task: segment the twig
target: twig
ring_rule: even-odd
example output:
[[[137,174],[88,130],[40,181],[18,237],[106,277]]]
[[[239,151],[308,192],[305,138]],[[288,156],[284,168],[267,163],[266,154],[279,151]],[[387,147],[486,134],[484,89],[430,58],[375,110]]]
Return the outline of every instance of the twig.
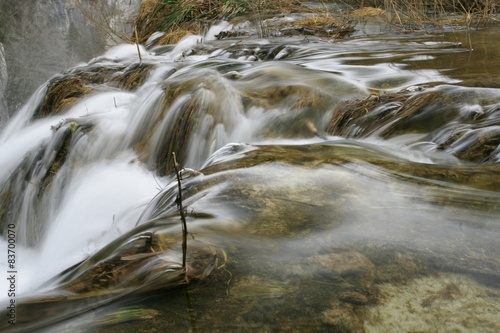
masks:
[[[187,226],[183,204],[182,195],[182,190],[180,174],[179,165],[177,162],[175,152],[172,152],[176,174],[178,186],[178,191],[177,206],[180,213],[182,224],[182,253],[183,251],[182,266],[183,270],[186,271],[186,267],[187,245]]]
[[[142,62],[142,58],[139,45],[139,39],[137,30],[137,26],[134,27],[135,41],[139,58],[140,62],[141,64]],[[175,159],[175,153],[174,155],[174,161]]]
[[[96,11],[95,9],[91,10],[86,9],[81,0],[76,1],[76,6],[85,18],[92,22],[97,29],[99,29],[108,35],[113,41],[115,43],[122,41],[130,42],[132,39],[125,35],[120,33],[111,27],[108,17],[113,16],[121,16],[124,14],[120,12],[105,12],[105,8],[104,5],[100,5]]]

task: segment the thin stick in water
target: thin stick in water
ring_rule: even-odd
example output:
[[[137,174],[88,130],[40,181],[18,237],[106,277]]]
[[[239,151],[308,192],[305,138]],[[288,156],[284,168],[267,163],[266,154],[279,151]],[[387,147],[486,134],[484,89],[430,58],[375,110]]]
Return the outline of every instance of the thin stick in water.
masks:
[[[174,162],[174,166],[176,174],[178,186],[178,198],[177,203],[181,218],[182,224],[182,253],[183,251],[182,266],[183,270],[186,270],[187,243],[187,226],[183,204],[182,195],[182,190],[180,174],[179,165],[177,162],[175,152],[172,152]]]

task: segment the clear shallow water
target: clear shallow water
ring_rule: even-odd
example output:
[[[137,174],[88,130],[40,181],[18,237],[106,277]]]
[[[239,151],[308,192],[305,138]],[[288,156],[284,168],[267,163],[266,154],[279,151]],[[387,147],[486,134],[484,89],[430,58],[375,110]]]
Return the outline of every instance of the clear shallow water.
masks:
[[[57,103],[44,108],[43,87],[0,135],[1,166],[2,226],[16,224],[18,263],[17,330],[78,331],[186,331],[321,331],[460,330],[497,331],[500,275],[498,150],[500,92],[493,83],[499,76],[498,60],[486,61],[497,50],[487,42],[499,34],[498,28],[470,33],[359,38],[337,42],[278,39],[225,40],[200,42],[201,36],[187,38],[175,46],[141,51],[145,65],[152,66],[136,90],[120,84],[138,61],[135,45],[122,46],[60,76],[81,78],[93,91],[57,111]],[[177,188],[173,175],[172,151],[183,166],[200,171],[183,181],[183,197],[188,215],[188,274],[193,282],[188,286],[179,284],[181,252],[180,223],[176,204]],[[452,314],[466,309],[472,315],[458,322]],[[395,300],[408,298],[409,307],[398,307]]]

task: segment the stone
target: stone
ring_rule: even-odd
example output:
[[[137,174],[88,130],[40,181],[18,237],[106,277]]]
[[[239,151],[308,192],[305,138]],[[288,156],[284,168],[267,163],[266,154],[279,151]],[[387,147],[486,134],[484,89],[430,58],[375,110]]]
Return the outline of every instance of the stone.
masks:
[[[367,311],[364,317],[364,327],[367,332],[480,332],[498,332],[500,328],[500,291],[496,288],[481,284],[469,276],[450,273],[441,273],[436,275],[424,276],[413,280],[403,285],[397,285],[389,283],[380,285],[381,301],[380,305],[367,307]]]

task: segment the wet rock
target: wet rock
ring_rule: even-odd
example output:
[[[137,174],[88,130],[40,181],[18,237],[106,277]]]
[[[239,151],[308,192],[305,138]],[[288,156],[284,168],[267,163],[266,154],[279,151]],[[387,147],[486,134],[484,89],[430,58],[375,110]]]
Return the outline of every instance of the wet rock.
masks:
[[[132,143],[141,158],[151,169],[155,169],[160,175],[166,175],[173,171],[172,153],[175,152],[180,165],[198,168],[200,162],[225,144],[225,140],[242,118],[243,108],[238,91],[218,71],[201,69],[194,75],[180,75],[174,74],[170,77],[161,102],[147,113],[139,120],[140,125],[133,135]],[[197,140],[192,139],[197,136]]]
[[[238,31],[227,31],[225,30],[215,35],[215,38],[219,40],[222,39],[227,38],[231,38],[244,36],[249,34],[248,32],[242,31],[236,30]]]
[[[448,273],[418,278],[403,285],[384,284],[380,286],[380,290],[383,302],[378,306],[368,307],[364,321],[364,326],[367,332],[410,332],[414,331],[425,332],[498,332],[500,328],[500,293],[498,289],[486,287],[466,276],[457,275]]]

